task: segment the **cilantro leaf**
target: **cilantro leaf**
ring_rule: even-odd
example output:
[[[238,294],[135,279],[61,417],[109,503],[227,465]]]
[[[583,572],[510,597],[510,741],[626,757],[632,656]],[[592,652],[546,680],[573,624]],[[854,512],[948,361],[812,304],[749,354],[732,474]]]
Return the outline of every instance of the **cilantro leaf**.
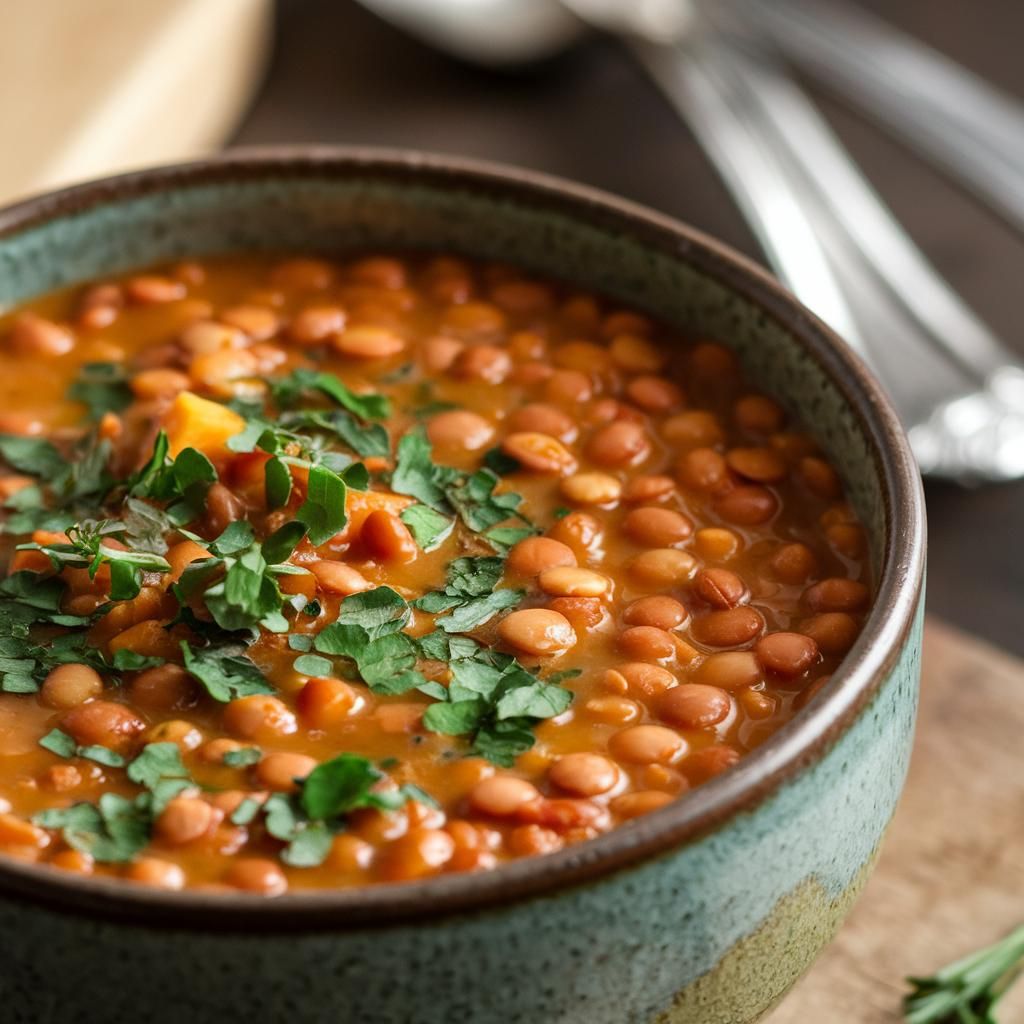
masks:
[[[572,702],[572,692],[559,686],[538,681],[529,685],[517,687],[506,692],[496,704],[497,720],[524,717],[543,719],[552,718],[563,713]]]
[[[270,564],[279,564],[287,562],[300,542],[306,536],[306,528],[304,524],[292,521],[281,526],[264,541],[263,546],[264,556]]]
[[[71,568],[88,568],[90,578],[94,578],[102,565],[109,565],[111,577],[110,597],[113,601],[129,600],[137,596],[141,588],[142,571],[168,572],[171,566],[162,555],[150,552],[115,549],[104,544],[104,538],[125,532],[124,523],[108,520],[97,521],[87,520],[67,528],[68,541],[48,545],[28,544],[19,546],[19,550],[39,550],[48,556],[56,569]]]
[[[451,614],[437,620],[438,628],[446,632],[466,632],[479,626],[499,612],[520,602],[523,596],[523,591],[495,589],[503,574],[504,563],[501,558],[493,556],[475,557],[456,558],[449,566],[447,579],[443,590],[431,592],[414,602],[415,608],[435,614],[451,610]]]
[[[481,646],[469,637],[447,634],[443,631],[439,630],[415,639],[422,658],[449,663],[462,659],[472,658]]]
[[[91,760],[108,767],[122,767],[125,763],[124,758],[119,754],[101,745],[93,745],[79,746],[73,737],[59,729],[55,728],[39,740],[39,745],[63,758],[69,758],[76,755]]]
[[[253,545],[255,537],[251,524],[244,520],[239,520],[229,524],[210,546],[210,550],[217,556],[226,557],[238,554]]]
[[[430,731],[448,735],[459,735],[474,732],[481,723],[486,713],[487,705],[482,699],[476,698],[450,702],[440,702],[430,705],[426,710],[423,717],[423,724]]]
[[[423,717],[423,724],[428,730],[448,735],[464,735],[470,738],[470,751],[504,767],[510,767],[516,757],[534,744],[533,728],[537,722],[561,714],[571,703],[572,693],[550,681],[542,681],[511,656],[477,645],[474,651],[459,650],[452,652],[464,655],[450,662],[451,679],[448,687],[429,691],[439,702],[429,706]],[[421,650],[425,639],[431,649],[437,648],[437,639],[421,638]]]
[[[512,768],[516,757],[532,748],[534,744],[534,736],[528,725],[524,725],[522,720],[513,719],[494,723],[480,729],[476,734],[471,748],[471,752],[485,758],[500,767]]]
[[[371,787],[384,776],[365,758],[350,754],[342,754],[317,766],[302,783],[300,801],[303,810],[313,819],[323,820],[339,816],[358,807],[368,806]]]
[[[130,780],[152,791],[163,779],[189,779],[189,773],[182,760],[180,750],[177,744],[172,742],[148,743],[128,766],[126,772]]]
[[[424,683],[425,679],[415,668],[418,650],[412,638],[400,631],[410,616],[410,608],[402,597],[388,587],[379,588],[348,596],[340,605],[337,619],[318,633],[314,639],[314,647],[322,653],[347,657],[353,660],[360,676],[374,692],[384,694],[404,693]]]
[[[495,490],[502,480],[489,469],[484,468],[471,475],[462,483],[447,490],[448,497],[466,526],[473,532],[482,533],[517,515],[522,499],[520,495],[510,492],[495,494]]]
[[[78,747],[77,752],[78,756],[91,760],[107,767],[121,767],[125,765],[125,761],[122,755],[104,746],[97,744]]]
[[[291,867],[314,867],[323,863],[331,849],[334,834],[323,822],[310,822],[296,832],[281,856],[282,860]]]
[[[165,512],[174,524],[183,525],[196,519],[202,510],[208,488],[219,479],[215,467],[203,453],[194,448],[184,448],[173,460],[169,456],[169,439],[162,429],[157,436],[149,461],[127,481],[129,496],[153,499],[162,502],[172,502]]]
[[[131,861],[148,843],[152,817],[149,800],[141,797],[133,799],[109,792],[101,795],[97,804],[77,803],[68,808],[46,810],[34,816],[33,821],[42,827],[61,830],[64,840],[73,848],[89,854],[99,862],[122,863]]]
[[[410,615],[409,607],[405,599],[390,587],[383,586],[350,595],[341,602],[335,624],[358,626],[366,632],[367,638],[371,640],[398,631],[409,621]]]
[[[122,521],[124,525],[124,540],[131,548],[164,555],[168,548],[166,535],[174,530],[175,524],[164,510],[144,500],[129,496],[124,501],[124,511],[122,515]]]

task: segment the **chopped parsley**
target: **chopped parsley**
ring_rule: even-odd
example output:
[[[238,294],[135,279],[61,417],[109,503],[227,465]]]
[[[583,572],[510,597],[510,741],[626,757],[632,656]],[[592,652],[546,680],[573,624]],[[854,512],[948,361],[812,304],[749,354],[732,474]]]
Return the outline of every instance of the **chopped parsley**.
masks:
[[[119,412],[132,403],[132,393],[128,383],[127,373],[123,364],[106,362],[93,362],[82,365],[77,379],[71,384],[67,394],[68,398],[83,403],[91,420],[98,420],[107,412]]]
[[[274,690],[257,666],[244,653],[244,647],[232,645],[214,646],[193,650],[188,641],[182,640],[181,647],[185,669],[205,690],[214,700],[224,703],[246,696],[261,694],[274,694]]]
[[[495,589],[503,574],[504,561],[498,557],[465,557],[454,560],[449,567],[448,578],[443,590],[431,592],[413,603],[416,608],[434,614],[451,612],[439,620],[439,627],[446,632],[467,632],[485,623],[496,614],[519,603],[523,596],[523,591]]]
[[[434,801],[416,786],[407,785],[392,789],[381,788],[379,784],[387,777],[366,758],[347,752],[317,766],[300,784],[299,792],[291,795],[274,794],[263,803],[264,824],[269,834],[287,844],[281,856],[283,861],[293,867],[310,867],[318,865],[327,857],[334,834],[344,830],[348,813],[363,808],[396,810],[410,800],[432,805]]]
[[[572,702],[572,693],[551,680],[541,680],[510,656],[475,644],[471,650],[467,644],[453,650],[449,647],[451,680],[447,688],[439,687],[440,693],[431,690],[431,695],[438,697],[438,702],[428,707],[422,721],[428,730],[448,735],[467,735],[471,741],[470,751],[504,767],[510,767],[517,755],[531,748],[534,743],[533,728],[539,721],[562,714]],[[434,641],[428,637],[420,641],[421,647],[430,650]]]
[[[79,746],[73,737],[59,729],[55,728],[39,740],[39,745],[60,757],[65,758],[76,756],[82,757],[108,767],[122,767],[126,764],[124,758],[119,754],[101,745],[93,745]]]
[[[96,803],[78,802],[69,807],[44,810],[33,817],[33,822],[42,827],[59,830],[65,842],[73,848],[89,854],[99,862],[122,863],[131,861],[148,845],[154,820],[172,798],[193,785],[181,759],[180,751],[175,743],[149,743],[125,769],[129,779],[147,790],[132,798],[109,792],[101,795]]]
[[[442,530],[446,521],[457,516],[468,530],[477,535],[497,551],[505,552],[512,543],[536,532],[535,526],[519,511],[523,497],[511,492],[495,493],[502,479],[491,468],[483,468],[471,474],[435,463],[425,429],[419,426],[407,432],[397,444],[395,468],[389,484],[394,491],[415,498],[426,510],[414,513],[408,509],[402,519],[416,532],[407,515],[412,517],[417,528],[424,522],[430,526],[424,530],[427,542],[436,543],[436,533]],[[522,525],[502,532],[495,529],[511,519],[518,519]],[[426,509],[436,514],[431,520],[427,518]]]

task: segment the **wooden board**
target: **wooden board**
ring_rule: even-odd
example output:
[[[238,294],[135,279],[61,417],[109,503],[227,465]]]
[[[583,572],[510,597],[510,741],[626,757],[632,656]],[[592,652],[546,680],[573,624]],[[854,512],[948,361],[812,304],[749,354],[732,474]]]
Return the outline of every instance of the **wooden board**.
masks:
[[[947,962],[994,941],[1024,921],[1024,675],[1024,663],[933,620],[926,627],[921,713],[908,785],[885,844],[877,870],[835,941],[781,1005],[766,1019],[769,1024],[896,1024],[906,974],[928,975]],[[1024,1021],[1024,980],[1005,1000],[998,1019],[1006,1024]]]
[[[220,145],[233,129],[262,73],[268,48],[272,0],[5,0],[0,35],[0,65],[3,69],[3,88],[0,92],[0,136],[4,141],[0,172],[0,202],[74,181],[148,164],[186,159]]]

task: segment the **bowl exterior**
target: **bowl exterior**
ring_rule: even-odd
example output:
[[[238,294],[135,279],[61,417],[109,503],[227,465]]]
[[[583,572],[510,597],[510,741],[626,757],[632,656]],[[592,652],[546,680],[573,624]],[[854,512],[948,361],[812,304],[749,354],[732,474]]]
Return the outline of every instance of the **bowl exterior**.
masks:
[[[777,783],[759,789],[760,750],[727,775],[749,797],[684,840],[630,863],[629,850],[657,831],[660,813],[617,830],[618,868],[583,850],[572,884],[538,894],[516,891],[479,909],[458,909],[410,919],[297,918],[287,928],[226,928],[212,899],[207,920],[176,921],[172,913],[129,919],[100,903],[64,908],[42,897],[45,880],[9,888],[0,872],[0,927],[9,938],[0,972],[6,1021],[84,1023],[126,1020],[220,1022],[226,1018],[343,1024],[516,1024],[741,1024],[758,1019],[791,985],[832,935],[868,874],[905,779],[916,707],[922,616],[923,533],[917,480],[907,480],[901,506],[885,451],[869,428],[872,414],[852,406],[842,373],[794,339],[802,331],[820,331],[783,295],[772,309],[737,291],[738,283],[757,276],[739,260],[677,227],[646,228],[636,213],[611,212],[598,197],[570,200],[465,171],[445,175],[408,157],[397,161],[320,159],[269,165],[258,160],[121,181],[0,215],[0,306],[73,281],[177,257],[246,250],[343,252],[371,248],[447,250],[519,263],[629,302],[669,321],[735,344],[751,373],[806,421],[843,472],[849,498],[866,524],[880,575],[903,533],[910,536],[893,605],[876,608],[850,662],[875,666],[847,696],[841,672],[834,684],[845,704]],[[695,806],[728,781],[723,777],[689,797]]]
[[[97,1024],[134,1020],[171,1024],[255,1020],[272,1024],[627,1024],[744,1024],[755,1021],[783,995],[831,938],[869,874],[902,787],[910,750],[916,704],[921,631],[919,618],[876,698],[824,756],[767,800],[698,840],[656,859],[557,894],[477,913],[388,927],[368,927],[279,935],[237,934],[132,925],[57,912],[0,897],[0,932],[6,936],[2,981],[7,1024]]]

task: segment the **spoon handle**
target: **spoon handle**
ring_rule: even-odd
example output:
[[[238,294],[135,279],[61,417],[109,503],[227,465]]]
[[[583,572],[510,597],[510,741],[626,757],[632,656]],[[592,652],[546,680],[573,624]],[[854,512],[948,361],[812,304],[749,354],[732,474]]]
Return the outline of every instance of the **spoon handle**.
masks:
[[[1008,351],[938,275],[881,202],[802,91],[764,55],[751,54],[714,33],[690,36],[681,47],[669,47],[634,38],[629,45],[689,124],[742,207],[780,275],[810,307],[847,333],[886,384],[910,432],[924,469],[946,477],[998,479],[1024,471],[1024,419],[1005,400],[1018,393],[1010,383],[1021,375]]]
[[[731,0],[744,17],[767,36],[781,52],[890,131],[898,141],[909,143],[1009,220],[1016,229],[1024,232],[1024,105],[946,57],[855,6],[835,0]]]

